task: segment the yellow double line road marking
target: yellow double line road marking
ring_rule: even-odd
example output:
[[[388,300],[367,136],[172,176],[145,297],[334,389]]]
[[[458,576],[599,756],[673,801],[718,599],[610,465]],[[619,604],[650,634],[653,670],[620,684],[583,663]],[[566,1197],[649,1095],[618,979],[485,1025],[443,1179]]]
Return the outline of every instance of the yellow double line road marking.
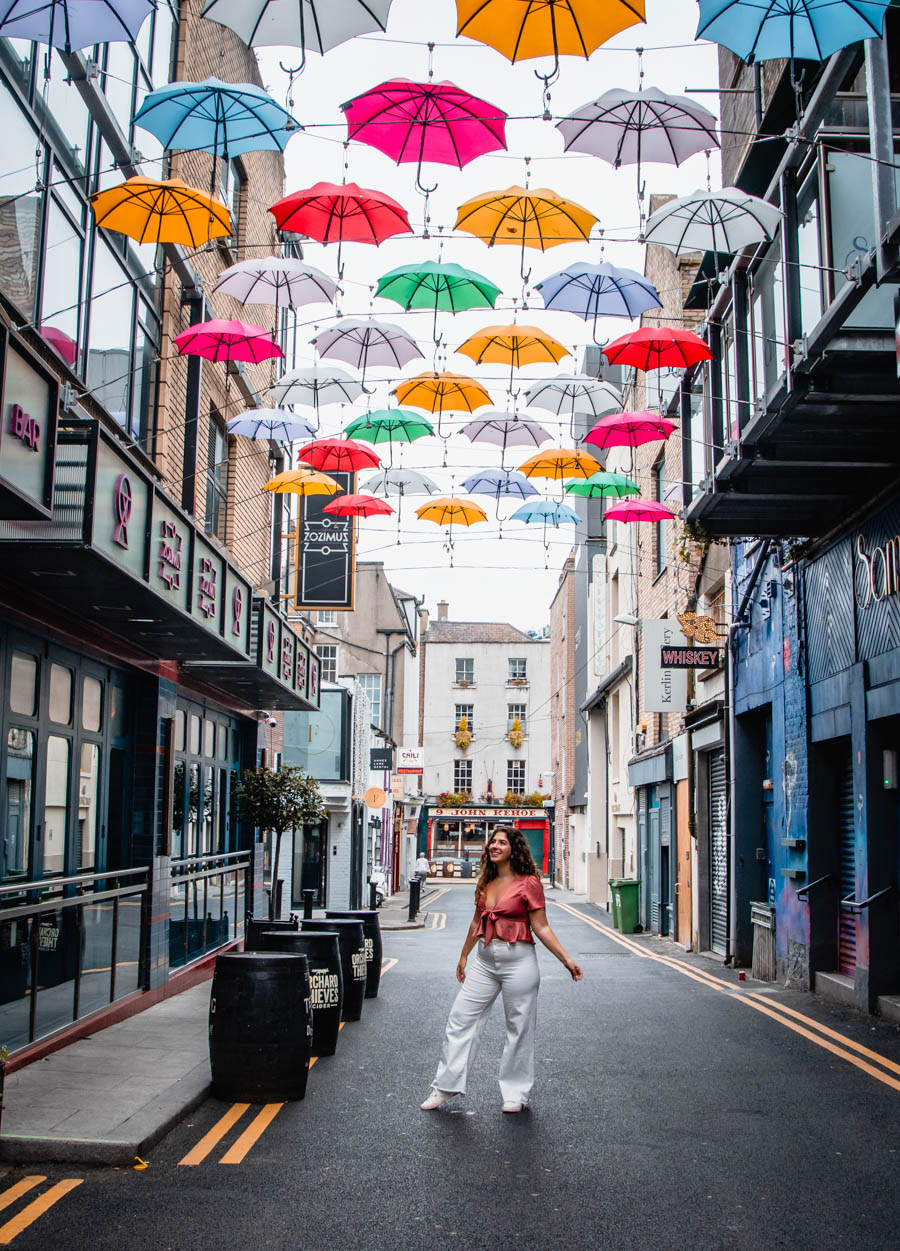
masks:
[[[67,1194],[82,1184],[84,1179],[70,1178],[56,1183],[28,1204],[0,1227],[0,1246],[7,1246],[19,1235]],[[9,1207],[34,1188],[47,1180],[45,1176],[34,1175],[25,1177],[0,1194],[0,1210]]]
[[[687,977],[740,1003],[750,1007],[856,1067],[896,1091],[900,1091],[900,1065],[808,1016],[754,991],[743,991],[702,970],[686,965],[680,960],[647,950],[644,946],[622,935],[567,904],[552,901],[558,907],[633,953],[672,969]]]

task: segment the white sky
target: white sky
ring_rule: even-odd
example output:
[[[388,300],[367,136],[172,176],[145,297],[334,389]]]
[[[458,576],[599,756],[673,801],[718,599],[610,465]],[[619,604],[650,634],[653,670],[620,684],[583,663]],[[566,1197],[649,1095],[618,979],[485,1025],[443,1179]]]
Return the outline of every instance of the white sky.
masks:
[[[525,252],[533,283],[579,260],[610,262],[642,270],[644,249],[639,245],[635,166],[613,167],[593,157],[562,154],[563,139],[552,122],[541,121],[542,87],[532,70],[550,68],[550,62],[510,63],[496,51],[455,37],[455,5],[449,0],[394,0],[386,35],[357,38],[321,58],[313,55],[294,88],[295,116],[307,129],[292,139],[285,153],[288,193],[320,181],[342,181],[346,128],[339,104],[392,77],[426,80],[429,41],[434,41],[434,80],[449,79],[523,120],[507,123],[508,152],[481,157],[465,168],[425,166],[422,181],[441,184],[431,199],[431,240],[401,236],[376,247],[344,245],[344,316],[376,316],[409,329],[426,355],[401,371],[406,377],[433,368],[432,313],[407,314],[391,301],[369,299],[378,277],[395,266],[438,259],[440,225],[449,235],[458,205],[475,194],[525,182],[525,155],[532,157],[531,187],[546,186],[581,203],[600,219],[590,242]],[[383,559],[395,584],[426,599],[429,609],[441,598],[449,599],[451,619],[507,620],[525,629],[543,627],[574,532],[570,525],[551,532],[546,555],[542,527],[508,522],[500,543],[493,499],[479,497],[491,521],[466,530],[454,527],[454,567],[450,569],[445,532],[414,517],[426,497],[403,499],[399,546],[396,519],[362,521],[359,558]],[[556,119],[613,87],[638,88],[637,46],[644,46],[645,86],[685,95],[689,88],[717,86],[715,45],[692,42],[698,13],[695,0],[647,0],[648,23],[625,31],[586,61],[566,56],[549,105]],[[478,378],[491,393],[497,409],[508,408],[509,371],[493,366],[478,367],[452,350],[479,327],[512,321],[513,300],[521,297],[520,250],[511,246],[491,249],[466,235],[446,239],[441,258],[477,270],[503,289],[495,310],[439,315],[439,331],[447,344],[444,368]],[[445,494],[465,494],[460,481],[476,468],[500,466],[500,450],[456,435],[445,446],[431,439],[394,451],[394,463],[419,468],[435,479]],[[423,199],[415,188],[415,165],[398,166],[377,150],[356,142],[347,150],[348,180],[389,193],[406,207],[417,235],[423,230]],[[519,320],[545,328],[575,353],[555,367],[538,366],[519,371],[522,391],[536,378],[577,370],[592,327],[573,315],[546,311],[536,292]],[[684,194],[706,184],[706,159],[701,153],[680,166],[644,165],[645,192]],[[278,63],[297,64],[297,50],[260,49],[259,57],[266,86],[283,102],[288,82]],[[388,407],[388,392],[399,379],[385,370],[370,370],[366,384],[377,386],[370,407]],[[336,434],[365,406],[323,409],[323,432]],[[333,323],[334,311],[319,304],[305,310],[309,338]],[[337,249],[304,244],[305,259],[333,274]],[[611,340],[633,326],[619,318],[600,322],[597,337]],[[547,412],[533,410],[530,414],[555,433],[557,447],[572,443]],[[507,453],[506,467],[515,467],[530,454],[526,448]],[[716,114],[718,97],[704,92],[696,99]],[[537,489],[559,500],[561,488],[536,480]],[[713,160],[713,186],[719,186],[718,162]],[[507,516],[517,505],[503,502],[500,509]],[[454,417],[448,428],[456,428],[467,419]]]

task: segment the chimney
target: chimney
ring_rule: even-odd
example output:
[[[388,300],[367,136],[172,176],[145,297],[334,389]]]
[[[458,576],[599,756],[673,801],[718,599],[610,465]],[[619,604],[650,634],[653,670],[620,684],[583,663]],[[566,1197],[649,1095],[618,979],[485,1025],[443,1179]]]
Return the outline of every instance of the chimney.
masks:
[[[428,631],[430,617],[428,610],[424,608],[420,608],[418,613],[420,634],[424,635]]]
[[[438,614],[438,621],[444,621],[448,620],[449,610],[449,603],[445,600],[439,601],[437,606]]]

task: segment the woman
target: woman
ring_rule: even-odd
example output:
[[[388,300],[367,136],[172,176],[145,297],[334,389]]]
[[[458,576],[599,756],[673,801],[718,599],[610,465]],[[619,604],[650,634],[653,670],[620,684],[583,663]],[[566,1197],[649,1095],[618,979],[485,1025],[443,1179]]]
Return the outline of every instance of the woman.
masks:
[[[528,1102],[534,1082],[534,1035],[539,977],[533,934],[566,966],[574,981],[581,981],[584,972],[567,954],[547,922],[543,889],[524,834],[513,826],[497,825],[493,831],[481,859],[481,870],[476,887],[476,907],[456,970],[457,980],[462,984],[449,1017],[438,1068],[429,1097],[421,1104],[422,1111],[437,1109],[458,1094],[465,1094],[468,1070],[473,1051],[498,993],[502,993],[507,1035],[500,1066],[499,1081],[505,1113],[519,1113]],[[477,944],[477,952],[467,976],[467,958]]]

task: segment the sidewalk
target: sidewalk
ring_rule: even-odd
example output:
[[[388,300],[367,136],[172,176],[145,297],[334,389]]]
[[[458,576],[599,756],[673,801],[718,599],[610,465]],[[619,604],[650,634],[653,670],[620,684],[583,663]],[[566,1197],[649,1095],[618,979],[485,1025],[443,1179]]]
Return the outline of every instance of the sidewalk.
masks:
[[[439,888],[435,879],[425,884],[420,896],[420,905],[416,920],[412,922],[408,921],[409,889],[396,892],[385,900],[379,912],[380,927],[383,932],[419,929],[424,928],[428,913],[425,907],[429,899],[434,896]]]

